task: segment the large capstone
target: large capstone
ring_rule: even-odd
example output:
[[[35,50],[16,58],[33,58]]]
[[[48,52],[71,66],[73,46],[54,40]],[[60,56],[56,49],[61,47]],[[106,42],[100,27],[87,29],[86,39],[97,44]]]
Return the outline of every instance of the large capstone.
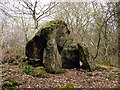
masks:
[[[56,20],[58,21],[52,21],[46,24],[46,26],[42,27],[28,43],[27,42],[26,49],[26,55],[28,58],[39,59],[42,61],[45,67],[47,72],[49,72],[53,73],[59,71],[62,67],[62,61],[60,53],[62,50],[64,45],[68,38],[68,34],[70,33],[67,27],[67,24],[64,22],[60,20]]]

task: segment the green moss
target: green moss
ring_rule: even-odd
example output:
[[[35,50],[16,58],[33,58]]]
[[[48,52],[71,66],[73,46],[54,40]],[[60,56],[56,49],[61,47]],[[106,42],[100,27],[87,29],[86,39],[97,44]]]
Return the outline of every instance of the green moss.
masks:
[[[17,71],[17,73],[20,73],[20,71]]]
[[[61,71],[57,71],[56,74],[62,74],[66,72],[66,70],[59,70]]]
[[[29,76],[30,72],[31,66],[26,65],[24,66],[26,67],[22,68],[24,73],[28,74]]]
[[[108,69],[100,66],[96,66],[96,69],[106,70]]]
[[[6,70],[9,72],[11,72],[11,70]]]
[[[59,88],[68,88],[66,86],[62,86]]]
[[[52,21],[51,21],[44,26],[49,27],[57,22],[56,20]]]
[[[115,89],[116,88],[120,89],[120,84],[116,85]]]
[[[8,89],[12,90],[16,89],[16,86],[11,85],[13,84],[7,83],[6,83],[2,84],[2,86],[3,90],[5,88],[10,88]]]
[[[42,66],[35,68],[34,72],[41,73],[41,74],[45,74],[46,72],[44,67]]]
[[[45,81],[43,81],[39,83],[44,84],[45,84]]]
[[[41,31],[45,30],[43,31],[48,30],[53,30],[53,28],[57,28],[57,26],[59,26],[61,24],[65,24],[66,26],[65,22],[64,22],[60,20],[54,20],[49,22],[45,25],[45,26],[40,28],[36,34],[36,35],[40,36]],[[56,27],[51,26],[53,25],[56,24]]]
[[[116,78],[117,78],[116,73],[112,73],[114,74],[110,74],[108,78],[109,78],[110,82],[111,81]]]
[[[69,83],[70,84],[68,84],[65,86],[59,87],[62,88],[74,88],[74,85]]]
[[[113,66],[113,65],[110,60],[104,60],[99,64],[106,65]]]
[[[77,46],[82,46],[82,43],[77,43]]]
[[[11,83],[5,83],[1,86],[3,86],[3,88],[8,88],[15,89],[16,87],[17,86],[22,85],[22,84],[15,81],[9,77],[3,81],[9,81]]]
[[[3,66],[0,66],[0,68],[3,68]]]
[[[6,83],[2,84],[2,87],[6,88],[7,87],[11,87],[13,86],[9,83]]]
[[[30,74],[31,75],[34,77],[44,77],[43,73],[44,75],[46,72],[44,67],[42,66],[39,67],[35,68],[34,69]]]
[[[9,77],[4,80],[4,81],[8,81],[11,82],[12,81],[11,77]]]
[[[17,61],[21,63],[23,59],[24,58],[18,58]]]
[[[19,63],[18,64],[17,60],[14,60],[12,64],[13,65],[18,65]]]
[[[56,83],[52,83],[52,85],[58,85]]]
[[[47,30],[54,29],[50,26],[56,23],[58,21],[51,21],[49,22],[45,25],[45,26],[40,28],[36,34],[36,35],[40,36],[41,31],[43,30]]]
[[[8,71],[5,70],[3,71],[2,72],[2,73],[6,73]]]
[[[74,85],[72,84],[67,84],[66,87],[69,88],[74,88]]]

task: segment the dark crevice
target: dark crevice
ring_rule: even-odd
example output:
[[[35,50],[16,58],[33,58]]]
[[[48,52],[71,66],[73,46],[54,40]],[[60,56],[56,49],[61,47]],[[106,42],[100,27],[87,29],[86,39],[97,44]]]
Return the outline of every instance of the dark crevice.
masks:
[[[57,47],[59,52],[59,55],[63,49],[63,47],[60,47],[57,43]]]

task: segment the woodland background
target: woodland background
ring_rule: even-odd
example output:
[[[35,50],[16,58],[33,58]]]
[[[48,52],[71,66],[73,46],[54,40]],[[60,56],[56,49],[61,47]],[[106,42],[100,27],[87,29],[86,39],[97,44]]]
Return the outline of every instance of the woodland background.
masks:
[[[68,27],[71,33],[69,39],[73,38],[74,42],[73,44],[80,42],[87,46],[91,55],[97,63],[101,63],[113,66],[118,66],[118,36],[119,12],[120,14],[119,6],[120,8],[119,2],[105,2],[99,1],[95,2],[63,2],[65,3],[59,2],[49,2],[45,3],[40,0],[11,0],[1,0],[0,3],[0,38],[1,44],[0,42],[0,47],[2,54],[2,60],[4,60],[14,54],[24,55],[24,49],[26,44],[39,29],[49,21],[58,19],[63,20],[68,24]]]

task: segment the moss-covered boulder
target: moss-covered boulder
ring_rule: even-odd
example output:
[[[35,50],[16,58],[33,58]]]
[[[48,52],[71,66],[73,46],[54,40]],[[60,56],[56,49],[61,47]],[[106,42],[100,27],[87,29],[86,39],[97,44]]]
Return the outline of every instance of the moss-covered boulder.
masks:
[[[41,77],[39,78],[45,77],[46,72],[44,67],[42,66],[38,66],[40,67],[32,68],[31,71],[30,75],[34,76],[35,77]]]
[[[30,64],[35,64],[37,62],[38,64],[36,65],[43,65],[45,67],[46,71],[51,73],[55,73],[59,71],[63,68],[78,68],[82,66],[83,67],[90,70],[91,71],[96,68],[94,63],[95,63],[92,59],[89,54],[88,48],[87,48],[80,44],[74,45],[73,40],[73,39],[68,36],[70,33],[65,22],[60,20],[55,20],[57,21],[51,21],[48,23],[43,27],[39,30],[38,31],[32,39],[27,43],[26,48],[26,55],[29,59],[28,60],[32,59],[32,62],[31,60]],[[37,60],[36,62],[33,62],[33,60]]]
[[[45,66],[47,72],[51,72],[51,73],[59,71],[62,67],[62,62],[60,53],[62,50],[64,45],[68,38],[69,33],[70,33],[67,27],[67,25],[64,21],[58,20],[54,21],[52,21],[46,24],[46,26],[42,27],[35,35],[27,44],[26,47],[26,55],[28,58],[39,59],[42,61]]]

